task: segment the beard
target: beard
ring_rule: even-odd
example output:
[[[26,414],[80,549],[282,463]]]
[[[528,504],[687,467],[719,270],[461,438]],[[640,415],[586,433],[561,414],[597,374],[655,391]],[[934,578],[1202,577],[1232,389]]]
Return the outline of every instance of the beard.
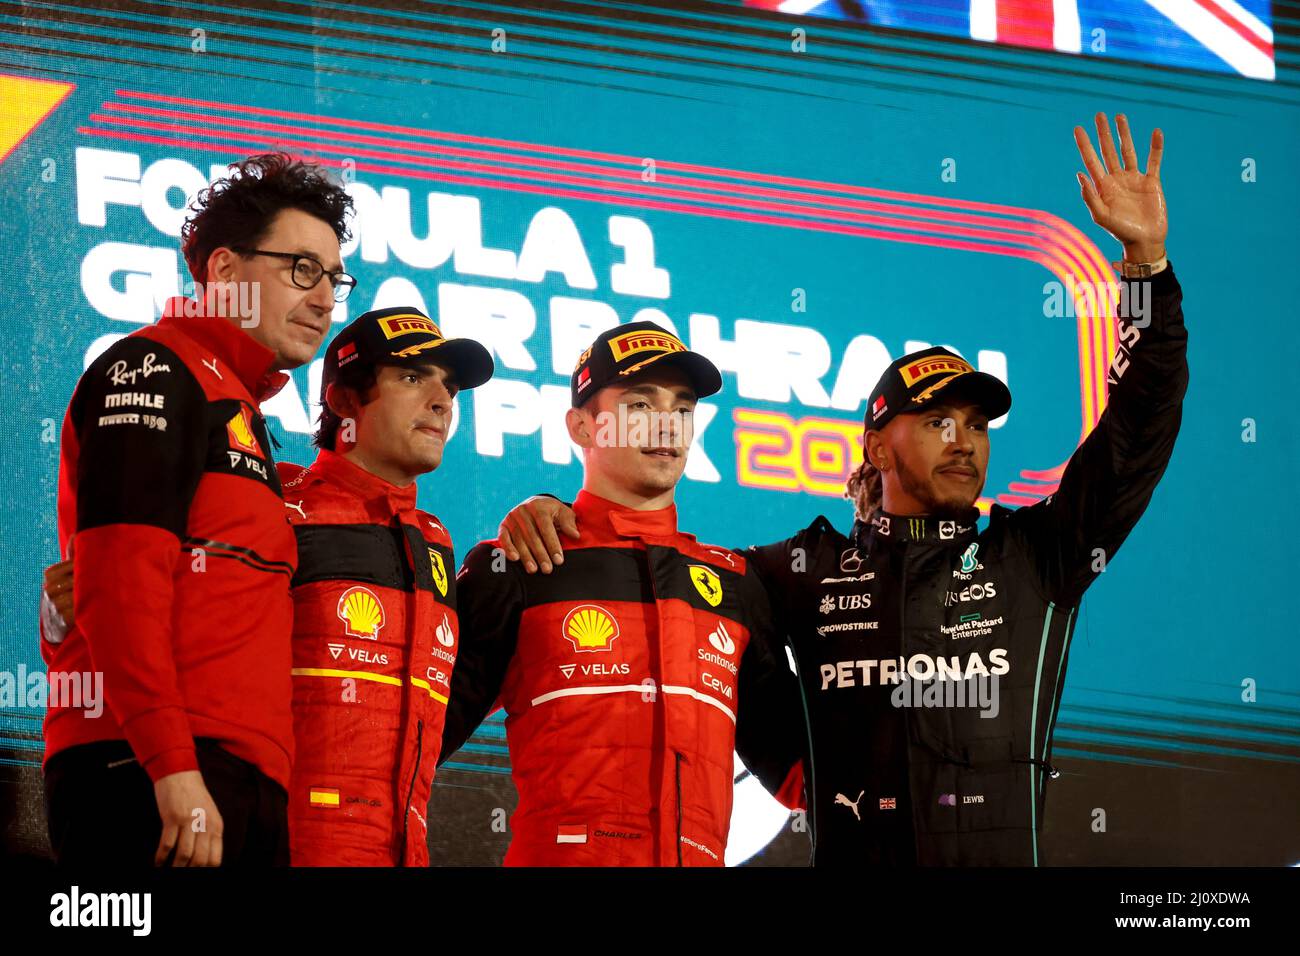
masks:
[[[923,505],[924,513],[939,519],[948,519],[961,520],[967,517],[983,486],[982,482],[970,499],[959,492],[945,496],[938,491],[933,480],[925,479],[911,469],[902,455],[895,449],[895,460],[900,484],[903,491]]]

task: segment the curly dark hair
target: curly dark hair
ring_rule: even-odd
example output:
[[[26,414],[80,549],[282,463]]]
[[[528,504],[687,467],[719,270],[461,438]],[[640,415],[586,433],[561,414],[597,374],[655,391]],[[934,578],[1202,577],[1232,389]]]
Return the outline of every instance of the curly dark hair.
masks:
[[[298,209],[322,220],[330,226],[341,243],[351,238],[346,219],[354,207],[350,196],[322,167],[302,162],[282,151],[252,156],[232,166],[230,175],[201,190],[190,208],[194,213],[181,228],[182,250],[190,272],[196,282],[205,282],[207,261],[213,251],[219,247],[254,246],[262,239],[276,215],[286,208]]]
[[[864,461],[847,480],[844,497],[852,501],[855,509],[855,516],[859,521],[867,522],[881,505],[883,480],[881,473],[868,460],[864,449]]]

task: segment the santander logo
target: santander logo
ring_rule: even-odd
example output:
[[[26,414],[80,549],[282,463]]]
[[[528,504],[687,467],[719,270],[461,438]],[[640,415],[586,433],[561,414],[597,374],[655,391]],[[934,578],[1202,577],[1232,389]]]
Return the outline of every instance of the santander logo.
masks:
[[[734,653],[736,649],[735,643],[727,631],[724,623],[719,623],[718,627],[709,634],[709,641],[711,645],[721,653],[725,655],[730,655]]]

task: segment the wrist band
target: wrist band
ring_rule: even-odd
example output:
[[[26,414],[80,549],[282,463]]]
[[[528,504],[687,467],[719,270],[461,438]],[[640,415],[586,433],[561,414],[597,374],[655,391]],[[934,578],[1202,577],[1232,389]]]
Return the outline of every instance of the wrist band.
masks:
[[[1154,262],[1134,263],[1126,260],[1114,261],[1110,264],[1118,271],[1122,277],[1131,279],[1138,278],[1148,278],[1164,270],[1168,265],[1167,256],[1163,256]]]

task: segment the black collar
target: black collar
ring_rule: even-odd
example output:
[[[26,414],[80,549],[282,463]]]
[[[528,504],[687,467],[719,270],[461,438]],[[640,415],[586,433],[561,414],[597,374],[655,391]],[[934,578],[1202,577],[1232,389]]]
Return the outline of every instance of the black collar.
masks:
[[[942,545],[951,542],[964,542],[975,539],[977,532],[978,509],[972,508],[960,519],[941,519],[931,516],[896,516],[878,509],[868,522],[855,521],[852,536],[855,543],[860,547],[870,548],[881,545],[913,542]]]

